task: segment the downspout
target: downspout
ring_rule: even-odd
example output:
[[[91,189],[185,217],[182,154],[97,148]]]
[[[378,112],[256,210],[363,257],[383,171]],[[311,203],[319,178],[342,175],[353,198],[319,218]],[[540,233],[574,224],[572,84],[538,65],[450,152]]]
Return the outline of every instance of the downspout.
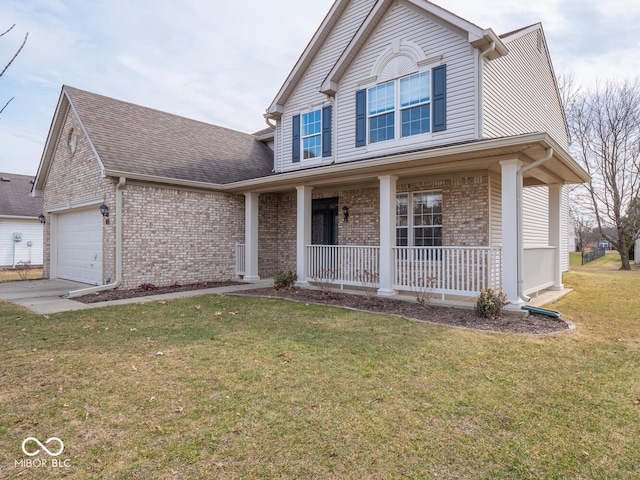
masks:
[[[483,126],[484,104],[484,61],[487,56],[495,51],[496,45],[495,41],[491,41],[490,46],[485,50],[481,52],[479,57],[478,80],[478,133],[477,138],[483,138]]]
[[[520,168],[517,173],[517,188],[516,203],[518,223],[517,246],[518,253],[517,258],[517,292],[518,298],[522,299],[525,303],[531,299],[523,293],[524,288],[523,267],[523,217],[522,213],[523,201],[523,174],[528,171],[539,166],[553,157],[554,152],[553,148],[547,148],[546,153],[543,157],[527,165]]]
[[[104,285],[92,287],[71,291],[64,298],[72,298],[81,296],[102,291],[117,289],[122,284],[122,221],[123,211],[122,190],[126,183],[126,177],[120,177],[116,189],[116,263],[115,268],[116,278],[114,282]]]

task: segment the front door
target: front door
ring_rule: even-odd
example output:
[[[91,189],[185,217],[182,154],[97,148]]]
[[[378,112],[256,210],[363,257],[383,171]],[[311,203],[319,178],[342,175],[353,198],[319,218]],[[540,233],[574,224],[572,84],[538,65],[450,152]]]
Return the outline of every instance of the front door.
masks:
[[[312,202],[312,245],[337,245],[338,221],[338,197],[323,199],[314,199]]]

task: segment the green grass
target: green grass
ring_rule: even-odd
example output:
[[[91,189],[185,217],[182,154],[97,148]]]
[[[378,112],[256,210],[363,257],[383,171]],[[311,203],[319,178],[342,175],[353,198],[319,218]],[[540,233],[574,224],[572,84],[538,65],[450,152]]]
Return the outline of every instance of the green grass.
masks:
[[[565,284],[576,290],[553,306],[576,323],[576,330],[543,337],[483,333],[412,322],[401,319],[276,300],[212,296],[61,314],[43,318],[6,304],[0,305],[0,478],[154,479],[211,478],[370,478],[529,479],[552,478],[636,478],[640,476],[639,451],[640,341],[640,271],[617,272],[614,258],[609,256],[566,274]],[[15,467],[13,461],[26,458],[19,447],[26,436],[63,439],[69,468],[41,470]]]

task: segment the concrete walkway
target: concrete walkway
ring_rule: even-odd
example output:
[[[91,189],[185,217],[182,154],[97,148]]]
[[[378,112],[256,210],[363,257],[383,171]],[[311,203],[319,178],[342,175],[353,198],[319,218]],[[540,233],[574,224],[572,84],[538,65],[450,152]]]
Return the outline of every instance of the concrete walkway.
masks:
[[[51,314],[69,311],[97,308],[106,306],[148,302],[189,297],[206,294],[221,294],[266,287],[265,283],[244,284],[213,288],[155,295],[87,304],[64,298],[69,291],[87,287],[85,284],[59,279],[46,280],[18,281],[0,283],[0,299],[26,308],[37,314]]]

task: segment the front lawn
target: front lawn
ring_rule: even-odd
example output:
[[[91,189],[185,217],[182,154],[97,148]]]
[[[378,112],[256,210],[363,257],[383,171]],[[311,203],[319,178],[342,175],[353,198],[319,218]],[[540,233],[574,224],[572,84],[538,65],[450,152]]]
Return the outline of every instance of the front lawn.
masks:
[[[147,479],[220,478],[414,478],[485,479],[502,478],[635,478],[640,476],[638,439],[640,435],[640,305],[640,271],[620,272],[611,267],[608,256],[565,275],[565,284],[576,291],[552,306],[577,324],[577,330],[546,336],[485,333],[281,300],[217,296],[100,309],[42,317],[3,303],[0,307],[0,478]],[[54,436],[64,441],[64,452],[56,458],[63,467],[25,466],[21,443],[30,435],[43,441]],[[32,459],[53,459],[42,453]]]

